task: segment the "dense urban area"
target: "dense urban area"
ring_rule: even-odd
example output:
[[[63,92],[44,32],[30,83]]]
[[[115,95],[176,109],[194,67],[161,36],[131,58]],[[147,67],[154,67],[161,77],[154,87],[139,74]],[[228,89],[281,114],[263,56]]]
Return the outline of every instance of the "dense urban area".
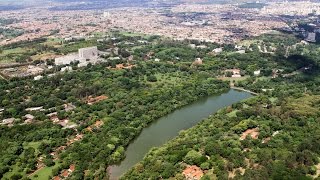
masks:
[[[218,0],[177,0],[173,1],[157,0],[126,0],[105,2],[98,0],[70,1],[64,0],[42,1],[38,0],[9,3],[5,0],[0,2],[0,179],[8,180],[29,179],[43,180],[82,179],[122,179],[126,180],[159,179],[197,180],[226,179],[320,179],[320,21],[320,3],[316,1],[282,1],[278,0],[257,2]],[[119,176],[112,173],[127,157],[129,148],[145,130],[158,120],[208,97],[219,97],[232,90],[250,95],[242,100],[227,106],[199,121],[196,125],[178,132],[176,136],[148,150],[145,155]]]

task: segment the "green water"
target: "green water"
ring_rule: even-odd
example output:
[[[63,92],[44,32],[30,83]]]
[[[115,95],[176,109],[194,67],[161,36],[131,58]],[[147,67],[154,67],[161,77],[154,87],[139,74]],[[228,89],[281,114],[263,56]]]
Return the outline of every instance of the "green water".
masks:
[[[126,158],[118,165],[110,167],[110,180],[116,180],[133,166],[137,163],[142,160],[146,153],[153,147],[160,146],[178,135],[179,131],[184,130],[190,128],[195,125],[202,120],[206,118],[210,115],[216,112],[220,109],[253,96],[250,93],[237,91],[231,89],[226,93],[219,95],[207,97],[193,103],[175,111],[159,119],[148,127],[144,129],[140,135],[129,145],[126,151]]]

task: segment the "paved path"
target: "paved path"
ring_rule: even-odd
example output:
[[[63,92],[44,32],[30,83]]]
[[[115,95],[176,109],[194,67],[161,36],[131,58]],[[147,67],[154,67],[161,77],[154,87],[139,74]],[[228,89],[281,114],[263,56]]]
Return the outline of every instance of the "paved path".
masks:
[[[259,95],[259,94],[249,90],[247,90],[243,88],[231,86],[230,88],[233,89],[242,91],[250,93],[254,95]]]

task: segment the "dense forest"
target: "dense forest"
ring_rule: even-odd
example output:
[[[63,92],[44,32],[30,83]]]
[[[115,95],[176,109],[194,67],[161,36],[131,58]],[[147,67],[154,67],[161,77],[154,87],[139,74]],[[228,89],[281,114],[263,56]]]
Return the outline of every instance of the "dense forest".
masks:
[[[179,136],[165,145],[154,149],[146,155],[143,161],[139,163],[125,175],[122,179],[157,179],[161,177],[165,179],[172,177],[176,179],[185,179],[181,172],[189,165],[197,165],[205,174],[201,179],[213,179],[211,178],[224,179],[232,178],[239,179],[312,179],[312,176],[318,175],[317,168],[319,161],[319,143],[320,139],[319,134],[319,104],[320,96],[316,95],[302,94],[298,99],[290,97],[273,101],[266,95],[255,97],[227,108],[210,118],[205,120],[197,126],[189,130],[181,132]],[[248,134],[242,141],[241,138],[248,129],[253,129],[258,131],[258,137],[252,137]]]
[[[118,52],[103,56],[108,61],[78,69],[77,63],[71,64],[73,71],[58,72],[64,66],[57,66],[45,73],[43,78],[36,81],[31,78],[13,78],[8,80],[0,79],[0,119],[14,118],[13,126],[0,126],[0,177],[4,179],[47,179],[62,174],[68,169],[73,172],[69,175],[69,179],[108,179],[108,166],[121,162],[125,155],[125,150],[128,145],[144,128],[157,119],[181,107],[206,96],[217,94],[227,91],[230,85],[247,89],[259,93],[256,97],[230,106],[191,129],[181,132],[179,136],[162,147],[155,148],[139,163],[125,175],[122,179],[153,179],[184,178],[182,171],[191,164],[199,167],[204,174],[203,179],[215,178],[224,179],[231,177],[242,179],[268,178],[292,179],[316,175],[319,155],[319,132],[318,128],[320,95],[319,60],[319,45],[302,44],[293,36],[281,34],[264,35],[260,37],[249,39],[240,46],[246,53],[239,53],[236,45],[223,45],[189,40],[177,41],[156,36],[141,37],[140,35],[115,33],[113,38],[100,42],[93,40],[81,40],[66,44],[59,42],[59,46],[54,47],[45,39],[2,47],[6,51],[11,48],[26,49],[21,56],[29,56],[31,46],[33,52],[54,52],[60,54],[75,52],[78,48],[95,45],[102,51],[118,48]],[[241,69],[241,78],[233,78],[225,75],[228,69]],[[218,48],[224,49],[221,53],[212,53]],[[197,58],[201,58],[201,64],[194,63]],[[30,117],[34,117],[32,123],[26,123]],[[124,64],[131,68],[117,68]],[[269,52],[260,52],[263,46]],[[246,137],[242,133],[250,133]],[[262,73],[256,75],[257,70]],[[259,135],[251,137],[254,133]]]
[[[231,63],[237,64],[239,67],[247,63],[247,68],[253,65],[259,66],[259,59],[265,59],[266,67],[264,77],[258,77],[252,76],[241,81],[234,82],[236,86],[251,90],[259,93],[259,95],[226,108],[192,128],[181,132],[179,136],[161,147],[155,148],[148,153],[145,158],[122,177],[122,179],[184,179],[189,175],[187,170],[196,166],[197,173],[202,175],[200,179],[310,179],[319,178],[320,139],[319,135],[320,105],[320,86],[318,46],[312,44],[305,46],[299,45],[291,49],[289,53],[279,51],[273,54],[251,53],[256,56],[256,62],[250,62],[250,54],[235,57]],[[270,41],[263,36],[264,43],[275,43],[280,39],[275,38]],[[286,45],[281,44],[282,47],[292,47],[292,42]],[[267,74],[274,78],[266,78]]]
[[[138,61],[133,63],[132,69],[112,69],[116,64],[125,63],[124,59],[79,69],[74,64],[74,71],[65,73],[59,73],[54,76],[46,76],[37,82],[30,78],[22,79],[12,79],[8,81],[1,81],[0,102],[4,110],[0,117],[5,118],[15,118],[15,125],[11,127],[3,127],[6,133],[1,134],[1,141],[5,143],[1,147],[1,177],[6,178],[42,178],[36,176],[32,176],[32,172],[36,170],[39,159],[47,166],[52,177],[58,175],[64,169],[72,164],[76,164],[76,169],[71,178],[83,179],[86,171],[86,178],[95,177],[106,178],[108,165],[120,162],[124,157],[125,148],[141,131],[145,127],[154,120],[163,116],[178,108],[188,104],[202,97],[223,92],[228,89],[228,83],[215,79],[213,75],[198,72],[189,67],[182,71],[180,65],[168,63],[161,63]],[[76,128],[66,129],[52,123],[52,118],[48,115],[55,113],[59,120],[68,120],[73,124],[77,124]],[[89,105],[86,101],[89,97],[107,96],[106,100]],[[30,113],[36,121],[31,124],[21,124]],[[69,140],[83,135],[81,140],[68,145]],[[97,121],[104,123],[103,127],[93,127]],[[31,111],[27,109],[35,107],[41,107],[41,111]],[[75,107],[69,111],[65,106],[67,104]],[[61,152],[57,150],[67,144],[67,148]],[[58,151],[60,156],[52,155]],[[30,160],[25,160],[26,153]],[[10,148],[6,145],[10,143]]]

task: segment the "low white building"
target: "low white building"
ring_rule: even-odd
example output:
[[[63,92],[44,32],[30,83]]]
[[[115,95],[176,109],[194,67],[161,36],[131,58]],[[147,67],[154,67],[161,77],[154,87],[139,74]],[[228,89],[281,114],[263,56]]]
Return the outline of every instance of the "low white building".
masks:
[[[79,62],[78,67],[81,67],[86,66],[90,63],[94,64],[98,62],[99,60],[99,52],[96,46],[92,46],[94,47],[82,48],[77,51],[79,52],[60,57],[55,59],[55,64],[58,65],[68,65],[72,63],[73,62]]]
[[[190,47],[193,49],[197,48],[202,49],[204,49],[209,48],[205,45],[199,45],[193,44],[189,44],[189,48]]]
[[[35,107],[24,109],[27,111],[43,111],[43,109],[44,111],[43,106],[39,107]]]
[[[224,71],[227,72],[231,72],[232,73],[231,77],[235,78],[239,78],[242,77],[241,74],[241,70],[239,69],[228,69]]]
[[[44,70],[43,68],[31,65],[29,65],[27,71],[27,73],[34,75],[42,73]]]
[[[259,76],[261,74],[261,70],[256,70],[258,71],[254,71],[254,75],[257,76]]]
[[[121,60],[121,58],[119,57],[110,57],[107,59],[113,61],[117,60]]]
[[[36,76],[35,75],[34,80],[37,80],[35,81],[42,79],[44,77],[40,75]]]
[[[10,118],[2,120],[2,123],[0,124],[5,125],[13,124],[15,120],[15,118]]]
[[[34,120],[36,118],[34,116],[30,114],[26,114],[24,117],[27,119]]]
[[[246,52],[245,50],[239,50],[237,51],[236,52],[236,53],[243,54],[247,53]]]
[[[216,54],[218,54],[222,52],[223,52],[223,48],[215,48],[217,49],[213,49],[212,52]]]
[[[196,58],[193,64],[195,65],[199,65],[203,64],[203,60],[200,58]]]
[[[194,48],[195,50],[196,46],[195,44],[189,44],[189,48],[190,46],[193,50]]]
[[[62,70],[59,71],[63,72],[68,71],[72,71],[72,67],[71,66],[67,66],[60,69]]]
[[[74,62],[78,59],[78,55],[76,54],[71,54],[57,58],[55,58],[55,64],[58,65],[66,65],[72,63],[70,62]]]

